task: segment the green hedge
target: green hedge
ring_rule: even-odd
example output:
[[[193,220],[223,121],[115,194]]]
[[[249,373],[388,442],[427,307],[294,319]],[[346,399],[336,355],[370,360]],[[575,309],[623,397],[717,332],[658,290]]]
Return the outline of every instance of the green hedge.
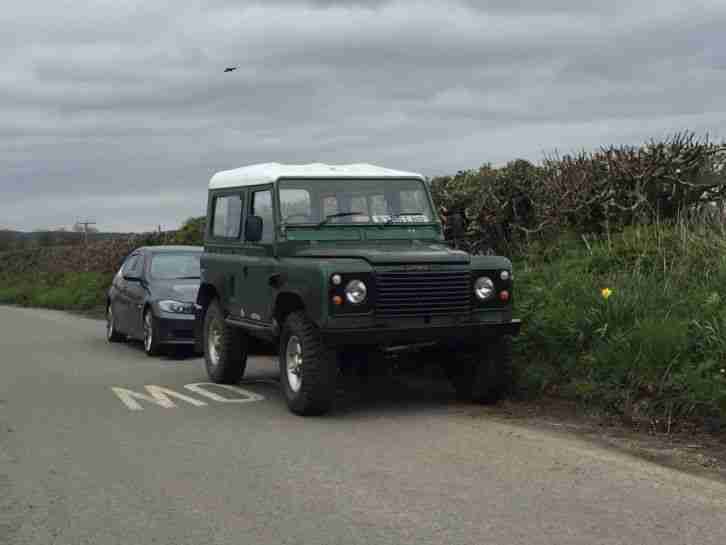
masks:
[[[432,182],[433,194],[444,222],[453,212],[463,216],[466,233],[457,235],[462,245],[475,252],[492,250],[511,255],[526,249],[533,240],[555,242],[563,231],[604,235],[629,226],[648,224],[663,220],[674,221],[683,216],[709,221],[716,220],[726,202],[726,143],[714,143],[687,132],[637,146],[610,146],[597,151],[547,158],[537,164],[518,159],[500,167],[485,164],[480,169],[461,171],[453,176],[435,178]]]

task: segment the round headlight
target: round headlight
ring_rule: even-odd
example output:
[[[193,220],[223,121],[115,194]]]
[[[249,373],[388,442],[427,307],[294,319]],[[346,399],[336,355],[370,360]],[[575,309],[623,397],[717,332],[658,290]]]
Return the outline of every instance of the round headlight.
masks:
[[[474,291],[476,296],[479,300],[484,301],[488,299],[493,296],[494,292],[494,282],[488,277],[484,276],[478,278],[475,283],[474,287]]]
[[[346,298],[350,303],[355,304],[359,304],[363,302],[366,298],[367,294],[367,288],[365,284],[360,280],[352,280],[346,285],[345,292]]]

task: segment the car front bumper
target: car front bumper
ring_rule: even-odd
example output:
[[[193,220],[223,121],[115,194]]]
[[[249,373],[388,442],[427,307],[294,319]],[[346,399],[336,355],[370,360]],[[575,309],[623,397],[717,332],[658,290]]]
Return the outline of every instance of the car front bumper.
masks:
[[[521,327],[521,321],[516,318],[504,321],[494,322],[467,322],[456,324],[426,324],[419,326],[409,326],[383,325],[368,327],[342,328],[325,328],[321,330],[325,344],[332,346],[359,345],[402,345],[432,342],[452,342],[466,344],[472,344],[483,338],[506,335],[514,336],[518,335]]]
[[[156,319],[156,323],[157,337],[160,343],[167,344],[190,345],[195,344],[195,315],[191,315],[160,312]]]

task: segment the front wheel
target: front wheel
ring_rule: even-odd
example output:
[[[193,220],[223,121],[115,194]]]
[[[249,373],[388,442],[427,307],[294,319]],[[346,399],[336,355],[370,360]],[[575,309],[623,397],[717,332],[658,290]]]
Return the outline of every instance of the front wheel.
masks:
[[[503,336],[486,340],[482,345],[459,355],[451,365],[447,366],[447,371],[458,397],[463,400],[487,404],[496,402],[513,392],[515,381],[515,377],[512,359],[512,342],[510,336]]]
[[[302,312],[293,312],[285,320],[280,341],[280,371],[281,383],[288,406],[293,413],[304,416],[324,414],[331,409],[336,392],[338,369],[335,353],[326,347],[315,324]]]
[[[143,319],[143,333],[144,335],[143,340],[144,350],[147,355],[151,357],[159,355],[161,349],[161,345],[158,338],[158,329],[155,324],[153,314],[150,308],[144,312]]]
[[[234,327],[226,324],[223,311],[218,301],[214,299],[207,309],[204,317],[203,342],[205,364],[209,378],[215,383],[228,384],[235,384],[239,383],[245,372],[247,357],[247,337],[241,331]]]

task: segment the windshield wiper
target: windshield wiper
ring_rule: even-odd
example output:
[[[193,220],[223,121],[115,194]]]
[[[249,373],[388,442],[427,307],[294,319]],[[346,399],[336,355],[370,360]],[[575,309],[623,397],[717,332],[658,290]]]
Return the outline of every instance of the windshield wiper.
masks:
[[[393,214],[385,223],[385,225],[388,225],[392,223],[396,218],[410,216],[424,216],[426,215],[422,212],[400,212],[402,213]]]
[[[320,227],[328,223],[328,221],[335,218],[346,217],[350,216],[363,215],[363,212],[355,211],[353,212],[343,212],[332,214],[327,215],[324,219],[317,224],[317,227]]]

